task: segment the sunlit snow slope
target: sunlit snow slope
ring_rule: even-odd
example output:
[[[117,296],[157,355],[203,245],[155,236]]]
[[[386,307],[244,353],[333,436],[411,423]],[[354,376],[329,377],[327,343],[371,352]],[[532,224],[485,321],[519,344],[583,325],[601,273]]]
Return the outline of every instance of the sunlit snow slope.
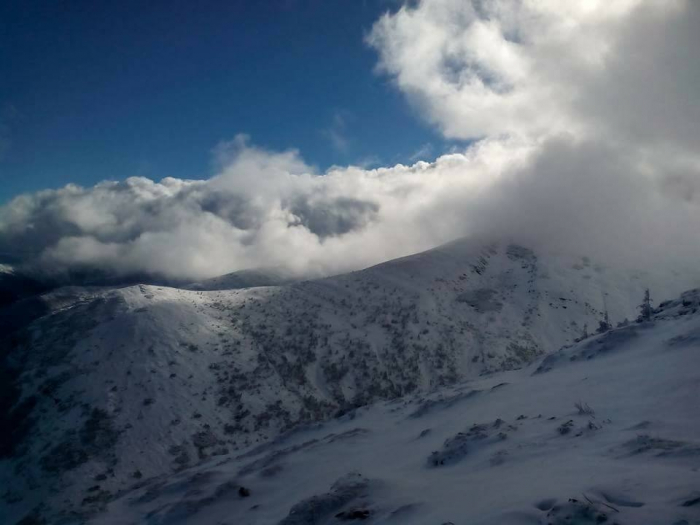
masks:
[[[604,523],[661,525],[700,524],[700,420],[698,412],[700,385],[700,289],[662,306],[649,322],[637,323],[586,339],[521,370],[501,373],[443,388],[429,395],[421,394],[359,408],[339,418],[288,433],[273,442],[207,462],[193,469],[135,484],[107,506],[107,512],[91,522],[96,525],[212,523],[238,525],[316,525],[352,522],[411,525],[590,524]]]
[[[599,266],[588,257],[543,256],[521,246],[463,241],[351,274],[283,286],[234,290],[198,291],[143,285],[120,288],[66,288],[16,303],[2,312],[3,406],[0,414],[5,431],[0,442],[0,485],[5,487],[0,510],[10,524],[34,511],[55,523],[59,515],[78,520],[102,509],[107,501],[141,480],[182,471],[211,457],[228,457],[298,425],[324,420],[377,401],[437,389],[498,372],[520,368],[580,337],[586,331],[593,333],[607,308],[612,323],[634,317],[645,288],[669,298],[689,286],[688,278]]]

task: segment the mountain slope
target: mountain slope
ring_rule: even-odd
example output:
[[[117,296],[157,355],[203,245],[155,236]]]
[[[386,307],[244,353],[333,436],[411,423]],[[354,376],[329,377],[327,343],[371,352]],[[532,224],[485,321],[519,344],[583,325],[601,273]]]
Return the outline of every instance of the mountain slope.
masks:
[[[41,293],[48,290],[49,286],[17,271],[11,266],[0,263],[0,309],[25,297]]]
[[[438,388],[499,371],[518,368],[582,335],[586,323],[592,332],[607,308],[613,321],[632,316],[646,286],[673,294],[688,285],[676,277],[600,267],[585,258],[539,256],[525,247],[463,241],[347,275],[277,287],[202,292],[144,285],[121,288],[67,288],[41,296],[31,308],[37,318],[23,328],[19,322],[27,305],[17,304],[5,314],[19,330],[3,341],[6,369],[15,374],[13,408],[2,415],[11,431],[3,443],[0,481],[13,489],[4,495],[4,508],[14,520],[38,506],[55,521],[57,512],[76,520],[101,508],[105,500],[137,480],[181,470],[213,456],[222,456],[267,440],[296,425],[318,421],[375,401]]]
[[[256,287],[269,286],[280,286],[292,283],[298,280],[294,275],[282,268],[264,268],[262,269],[253,269],[238,271],[202,281],[185,285],[183,289],[199,291],[229,290]]]
[[[651,321],[620,328],[573,345],[523,370],[505,372],[444,388],[430,395],[421,394],[360,408],[337,419],[291,432],[272,442],[175,474],[135,484],[107,506],[107,512],[90,523],[98,525],[213,523],[247,525],[327,525],[358,521],[375,524],[551,524],[555,525],[608,523],[660,525],[700,523],[700,421],[697,417],[697,401],[700,390],[700,289],[660,307]]]

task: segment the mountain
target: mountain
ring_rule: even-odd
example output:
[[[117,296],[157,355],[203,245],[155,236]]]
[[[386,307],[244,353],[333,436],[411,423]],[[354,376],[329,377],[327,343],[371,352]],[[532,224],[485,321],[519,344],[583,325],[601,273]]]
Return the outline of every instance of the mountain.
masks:
[[[700,289],[662,305],[647,323],[635,323],[592,337],[556,352],[521,370],[502,372],[440,389],[358,408],[336,419],[296,429],[275,440],[177,473],[134,484],[106,506],[106,512],[90,522],[94,525],[209,523],[251,525],[324,525],[359,522],[377,524],[563,525],[608,523],[658,525],[699,523],[700,421],[697,416],[700,338]]]
[[[183,289],[199,291],[206,291],[227,290],[267,286],[279,286],[289,284],[299,280],[294,274],[282,268],[265,268],[261,269],[251,269],[239,271],[182,286]]]
[[[11,265],[0,264],[0,308],[5,307],[21,299],[47,291],[50,288],[38,280],[15,270]]]
[[[78,523],[104,508],[107,502],[142,480],[184,472],[204,460],[229,459],[293,429],[353,412],[359,407],[412,394],[441,391],[452,386],[521,368],[596,329],[606,310],[613,323],[635,316],[645,288],[671,296],[690,286],[688,276],[605,267],[586,257],[540,254],[517,244],[464,241],[349,274],[280,286],[226,290],[200,291],[145,285],[116,288],[61,288],[1,310],[0,322],[6,328],[2,343],[4,391],[0,423],[9,430],[0,441],[0,482],[7,487],[0,509],[13,522],[32,512],[53,522]]]

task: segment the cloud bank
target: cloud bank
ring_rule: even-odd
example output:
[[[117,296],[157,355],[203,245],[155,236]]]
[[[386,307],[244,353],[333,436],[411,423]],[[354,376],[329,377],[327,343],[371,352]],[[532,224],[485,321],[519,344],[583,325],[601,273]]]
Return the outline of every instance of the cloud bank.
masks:
[[[420,114],[449,138],[473,141],[464,151],[442,156],[433,161],[371,169],[349,166],[318,173],[294,150],[275,152],[255,147],[243,134],[215,149],[217,174],[208,180],[130,178],[122,182],[103,182],[91,188],[72,186],[18,197],[0,209],[0,250],[25,267],[52,274],[98,269],[118,275],[148,274],[172,279],[197,280],[251,267],[282,267],[300,275],[316,275],[351,270],[424,249],[463,236],[508,237],[545,248],[570,249],[605,259],[620,258],[641,265],[700,257],[700,59],[700,4],[691,0],[617,0],[578,2],[551,0],[421,0],[382,16],[366,38],[379,55],[378,74],[389,76]]]

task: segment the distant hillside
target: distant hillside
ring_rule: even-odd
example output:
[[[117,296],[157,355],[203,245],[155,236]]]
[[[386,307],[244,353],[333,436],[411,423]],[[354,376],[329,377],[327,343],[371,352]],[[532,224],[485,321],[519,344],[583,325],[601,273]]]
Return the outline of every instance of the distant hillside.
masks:
[[[9,305],[23,298],[38,294],[46,291],[51,288],[43,283],[35,279],[14,270],[11,266],[0,264],[0,309]]]
[[[299,280],[286,270],[279,268],[266,268],[264,269],[252,269],[239,271],[186,285],[181,288],[188,290],[203,291],[229,290],[256,287],[269,286],[279,286],[292,283]]]

